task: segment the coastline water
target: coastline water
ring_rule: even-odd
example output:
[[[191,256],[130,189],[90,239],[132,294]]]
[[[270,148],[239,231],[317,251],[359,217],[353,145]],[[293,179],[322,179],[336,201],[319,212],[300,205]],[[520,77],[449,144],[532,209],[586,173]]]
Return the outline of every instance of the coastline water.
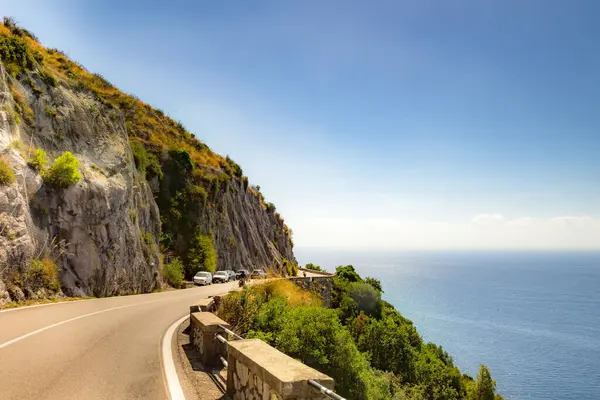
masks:
[[[312,262],[332,271],[336,265],[352,264],[362,276],[373,276],[381,280],[385,298],[414,323],[425,339],[445,347],[461,370],[474,376],[480,363],[486,364],[491,370],[499,391],[506,399],[566,399],[591,400],[600,398],[600,252],[444,252],[364,253],[321,249],[298,248],[296,254],[300,264]]]

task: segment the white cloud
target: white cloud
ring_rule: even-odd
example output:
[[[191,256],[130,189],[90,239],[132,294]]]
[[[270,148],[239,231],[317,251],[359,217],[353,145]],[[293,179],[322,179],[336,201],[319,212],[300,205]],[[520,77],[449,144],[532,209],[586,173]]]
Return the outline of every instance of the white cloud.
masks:
[[[338,247],[358,249],[584,249],[600,249],[600,219],[587,216],[563,216],[545,219],[525,217],[509,219],[500,214],[480,214],[467,221],[411,221],[395,219],[331,218],[316,218],[289,222],[294,227],[296,243],[300,246]]]

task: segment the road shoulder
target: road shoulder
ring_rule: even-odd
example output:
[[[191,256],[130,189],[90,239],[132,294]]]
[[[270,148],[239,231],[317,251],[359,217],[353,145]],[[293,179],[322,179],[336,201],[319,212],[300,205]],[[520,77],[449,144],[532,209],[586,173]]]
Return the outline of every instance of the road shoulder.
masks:
[[[177,328],[172,339],[173,355],[178,377],[186,399],[191,400],[197,399],[204,400],[221,400],[226,399],[224,393],[226,385],[226,369],[215,374],[211,371],[207,371],[200,362],[200,356],[190,343],[188,332],[189,332],[189,317]]]

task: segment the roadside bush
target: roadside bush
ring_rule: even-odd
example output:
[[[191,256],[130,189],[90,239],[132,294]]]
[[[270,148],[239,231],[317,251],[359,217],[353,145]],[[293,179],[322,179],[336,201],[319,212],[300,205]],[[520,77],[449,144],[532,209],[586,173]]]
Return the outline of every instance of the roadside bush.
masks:
[[[49,258],[44,258],[40,260],[36,259],[32,260],[32,261],[24,275],[25,283],[35,291],[44,288],[54,291],[58,291],[60,288],[60,282],[58,274],[58,266]]]
[[[67,151],[55,159],[51,166],[43,175],[44,182],[53,186],[60,188],[65,188],[76,183],[81,179],[81,175],[78,170],[80,162],[72,153]]]
[[[28,161],[28,166],[34,170],[40,172],[44,170],[46,166],[49,161],[46,153],[42,148],[37,148],[33,154]]]
[[[171,262],[163,266],[163,276],[167,283],[171,286],[175,288],[180,288],[184,277],[184,266],[181,260],[177,257],[174,257]]]
[[[214,272],[216,269],[217,260],[213,240],[212,234],[207,235],[203,235],[200,229],[198,228],[189,246],[188,252],[187,275],[190,277],[194,276],[198,271],[205,271]]]
[[[0,158],[0,185],[9,185],[15,182],[16,180],[14,172],[7,159],[3,158]]]

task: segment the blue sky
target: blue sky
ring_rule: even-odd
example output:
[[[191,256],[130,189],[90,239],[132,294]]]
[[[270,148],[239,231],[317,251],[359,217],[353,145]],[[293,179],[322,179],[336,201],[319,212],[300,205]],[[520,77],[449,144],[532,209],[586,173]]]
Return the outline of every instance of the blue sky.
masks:
[[[0,0],[1,10],[38,35],[45,45],[57,48],[122,89],[171,114],[215,150],[238,160],[253,184],[259,184],[268,200],[273,201],[294,231],[296,245],[353,248],[600,248],[600,54],[598,50],[600,4],[596,1],[381,1],[279,1],[99,2]]]

